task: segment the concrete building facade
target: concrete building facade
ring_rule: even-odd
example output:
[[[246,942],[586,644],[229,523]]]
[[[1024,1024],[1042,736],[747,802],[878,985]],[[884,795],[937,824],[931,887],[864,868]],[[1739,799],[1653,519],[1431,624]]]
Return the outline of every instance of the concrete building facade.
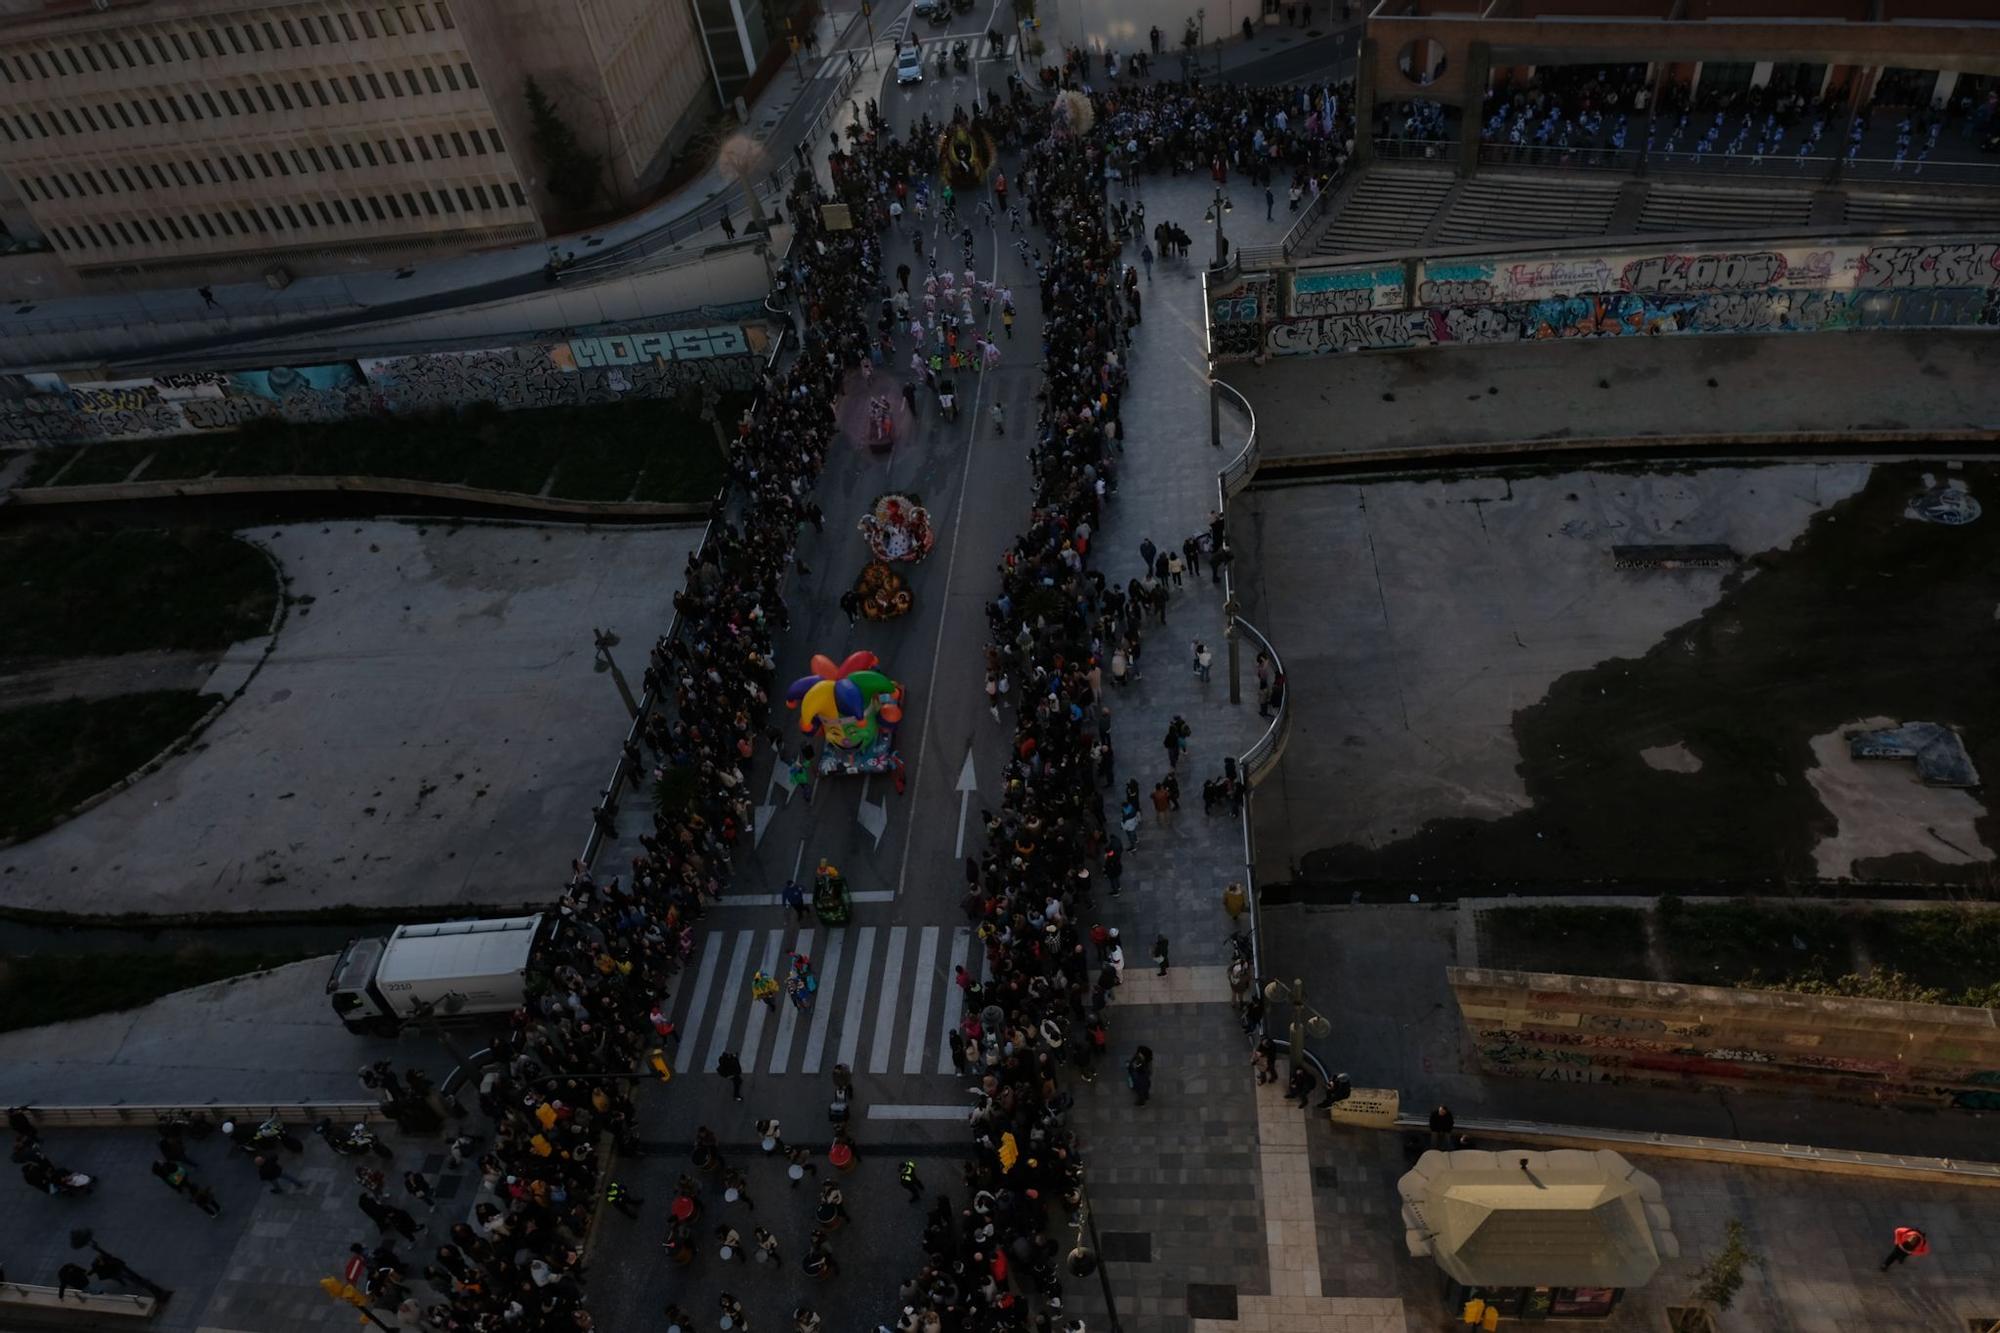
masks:
[[[603,155],[611,198],[645,183],[716,102],[689,7],[646,0],[307,0],[293,4],[224,0],[0,0],[0,218],[15,237],[41,236],[72,270],[171,269],[250,258],[275,264],[424,247],[460,249],[529,240],[548,233],[553,204],[540,185],[523,91],[529,76],[540,82],[585,148]]]

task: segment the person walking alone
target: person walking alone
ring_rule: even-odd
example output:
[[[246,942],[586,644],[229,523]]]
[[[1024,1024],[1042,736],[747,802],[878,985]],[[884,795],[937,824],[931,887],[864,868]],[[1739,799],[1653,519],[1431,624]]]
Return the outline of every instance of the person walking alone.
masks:
[[[920,1201],[924,1186],[918,1176],[916,1165],[913,1160],[905,1159],[899,1167],[899,1183],[908,1193],[910,1203],[914,1204]]]
[[[1904,1262],[1911,1257],[1929,1253],[1927,1237],[1920,1229],[1899,1225],[1893,1232],[1893,1248],[1881,1264],[1880,1271],[1886,1274],[1892,1266]]]
[[[738,1055],[734,1052],[724,1051],[718,1059],[715,1072],[731,1081],[734,1100],[742,1102],[743,1069]]]
[[[1157,976],[1164,977],[1169,971],[1169,941],[1167,935],[1161,934],[1156,937],[1152,957],[1158,968]]]
[[[1149,1100],[1152,1077],[1153,1054],[1148,1046],[1140,1045],[1126,1064],[1128,1083],[1135,1095],[1134,1106],[1145,1106]]]

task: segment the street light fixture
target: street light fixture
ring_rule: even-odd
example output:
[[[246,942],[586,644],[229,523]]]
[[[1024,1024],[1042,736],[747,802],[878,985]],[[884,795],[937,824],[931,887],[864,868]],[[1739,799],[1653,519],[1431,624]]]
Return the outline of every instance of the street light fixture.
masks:
[[[1226,258],[1226,244],[1222,224],[1224,215],[1233,211],[1233,202],[1219,183],[1215,188],[1213,200],[1203,216],[1203,222],[1213,222],[1215,229],[1215,254],[1214,267],[1220,268],[1224,266]]]
[[[1265,985],[1264,994],[1268,1001],[1275,1004],[1282,1003],[1291,1005],[1291,1014],[1288,1026],[1288,1061],[1291,1069],[1296,1072],[1305,1058],[1304,1037],[1308,1035],[1322,1040],[1330,1034],[1331,1024],[1325,1016],[1307,1004],[1303,979],[1294,979],[1289,986],[1275,978]]]

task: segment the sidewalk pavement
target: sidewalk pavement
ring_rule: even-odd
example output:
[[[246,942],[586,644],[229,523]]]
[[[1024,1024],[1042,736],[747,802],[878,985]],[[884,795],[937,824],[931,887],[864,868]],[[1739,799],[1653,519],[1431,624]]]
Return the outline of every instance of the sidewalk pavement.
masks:
[[[1230,926],[1221,906],[1224,886],[1244,876],[1240,822],[1226,811],[1202,814],[1200,784],[1249,747],[1268,724],[1257,714],[1252,653],[1243,654],[1241,704],[1230,705],[1222,589],[1206,563],[1171,594],[1166,625],[1150,624],[1142,637],[1141,679],[1121,690],[1107,687],[1116,757],[1116,784],[1104,797],[1114,814],[1126,779],[1140,784],[1142,819],[1138,850],[1127,857],[1122,895],[1115,903],[1101,887],[1096,898],[1103,923],[1120,928],[1131,968],[1144,967],[1156,934],[1167,934],[1179,964],[1224,963]],[[1178,550],[1183,539],[1205,532],[1216,505],[1216,472],[1242,445],[1240,416],[1225,413],[1223,448],[1210,445],[1207,383],[1200,367],[1203,255],[1212,255],[1212,229],[1200,221],[1214,185],[1203,177],[1138,177],[1135,193],[1145,203],[1147,231],[1160,221],[1176,221],[1193,236],[1189,258],[1154,263],[1151,282],[1141,278],[1143,320],[1133,332],[1130,385],[1122,407],[1126,446],[1115,494],[1095,539],[1094,567],[1120,585],[1140,574],[1139,546],[1148,537],[1162,550]],[[1274,244],[1289,223],[1281,202],[1269,224],[1264,221],[1260,188],[1235,179],[1228,186],[1235,205],[1224,231],[1234,245]],[[1167,771],[1162,741],[1174,716],[1184,716],[1193,733],[1178,771],[1182,807],[1165,829],[1154,819],[1149,793]],[[1213,654],[1212,678],[1204,683],[1194,676],[1191,644],[1198,638]],[[1127,243],[1124,261],[1137,266],[1138,245]]]
[[[377,1060],[419,1065],[440,1078],[452,1063],[434,1039],[413,1032],[396,1039],[350,1034],[333,1015],[324,987],[334,959],[328,956],[173,994],[139,1008],[35,1028],[0,1033],[0,1097],[9,1105],[173,1105],[366,1100],[356,1072]],[[460,1044],[482,1044],[469,1034]]]
[[[1245,394],[1257,413],[1265,463],[1376,450],[1444,450],[1496,441],[1562,441],[1588,438],[1984,428],[2000,426],[2000,377],[1992,374],[1993,333],[1982,330],[1871,330],[1819,335],[1693,335],[1657,338],[1616,338],[1424,349],[1406,352],[1276,358],[1263,366],[1239,362],[1218,368],[1218,376]]]

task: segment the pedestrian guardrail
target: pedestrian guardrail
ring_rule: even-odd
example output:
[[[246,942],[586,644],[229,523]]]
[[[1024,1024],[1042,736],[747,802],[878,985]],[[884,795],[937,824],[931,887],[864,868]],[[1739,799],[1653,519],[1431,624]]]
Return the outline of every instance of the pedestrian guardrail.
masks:
[[[1480,164],[1499,168],[1703,178],[1727,177],[1782,186],[1803,182],[1818,183],[1842,179],[1913,186],[1966,185],[2000,189],[2000,162],[1948,159],[1848,158],[1834,151],[1798,154],[1796,144],[1760,154],[1722,151],[1696,153],[1690,148],[1620,149],[1596,145],[1562,146],[1482,142],[1477,150]],[[1384,160],[1447,160],[1443,153],[1423,153],[1419,149],[1443,147],[1435,141],[1376,140],[1377,156]]]
[[[1417,161],[1451,165],[1453,142],[1444,140],[1426,140],[1378,137],[1371,141],[1373,155],[1377,161]]]
[[[0,1282],[0,1306],[48,1310],[79,1314],[149,1318],[156,1314],[158,1303],[152,1295],[128,1293],[89,1293],[72,1288],[65,1291],[56,1287],[14,1282]]]
[[[1211,378],[1212,427],[1220,445],[1220,404],[1228,402],[1243,415],[1247,428],[1244,446],[1218,469],[1216,482],[1217,512],[1225,512],[1228,500],[1247,485],[1258,468],[1260,449],[1256,415],[1248,400],[1232,386]],[[1289,687],[1264,732],[1236,759],[1238,781],[1247,789],[1270,772],[1283,751],[1289,727]],[[1248,792],[1238,806],[1244,886],[1248,904],[1251,975],[1255,985],[1264,977],[1253,827]],[[1237,611],[1233,562],[1223,567],[1223,588],[1229,619],[1225,632],[1231,637],[1232,667],[1232,702],[1236,696],[1235,655],[1240,653],[1242,638],[1269,658],[1275,678],[1283,673],[1282,659],[1267,637]],[[1329,1082],[1325,1066],[1307,1049],[1297,1054],[1317,1070],[1323,1085]],[[1276,1038],[1277,1047],[1290,1052],[1287,1038]]]
[[[641,697],[634,717],[623,740],[610,777],[592,814],[592,823],[578,862],[586,869],[590,868],[602,845],[605,826],[615,822],[617,806],[623,783],[634,776],[628,756],[635,747],[643,747],[643,729],[657,702],[657,693],[649,688]],[[783,321],[765,364],[766,372],[773,369],[794,333],[794,323],[786,312],[773,310],[768,295],[765,301],[766,312]],[[730,490],[726,479],[710,502],[709,517],[696,548],[697,555],[706,550],[713,536],[715,518],[723,511]],[[669,643],[678,638],[682,629],[682,618],[676,610],[664,636]]]
[[[1647,1131],[1556,1125],[1527,1121],[1454,1117],[1454,1132],[1481,1140],[1521,1141],[1543,1146],[1610,1149],[1741,1165],[1897,1180],[2000,1187],[2000,1162],[1877,1153],[1796,1144],[1710,1138]],[[1428,1119],[1407,1113],[1395,1121],[1396,1130],[1428,1130]]]
[[[379,1102],[297,1102],[281,1104],[119,1105],[32,1106],[25,1108],[38,1126],[62,1128],[156,1128],[162,1120],[198,1117],[217,1127],[225,1119],[254,1125],[273,1117],[288,1122],[312,1122],[326,1117],[340,1124],[361,1121],[385,1122],[389,1117]]]

